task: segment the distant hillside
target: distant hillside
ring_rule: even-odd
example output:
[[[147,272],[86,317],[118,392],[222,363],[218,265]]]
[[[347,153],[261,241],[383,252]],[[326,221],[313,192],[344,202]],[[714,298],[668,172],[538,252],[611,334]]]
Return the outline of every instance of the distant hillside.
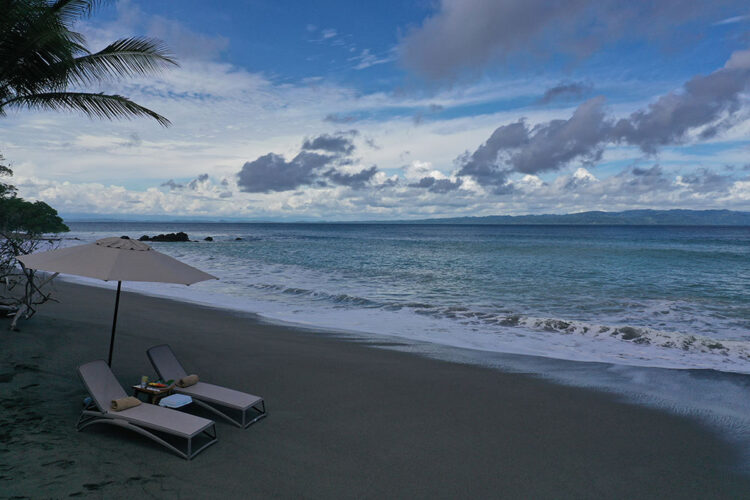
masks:
[[[750,212],[744,212],[725,210],[679,210],[632,210],[620,212],[612,212],[594,211],[560,215],[550,214],[540,215],[465,217],[398,221],[404,223],[442,224],[478,224],[523,225],[533,224],[550,225],[668,225],[701,226],[750,226]]]
[[[707,226],[750,226],[750,212],[723,210],[630,210],[621,212],[610,212],[594,211],[560,215],[550,214],[540,215],[465,217],[411,220],[339,221],[329,221],[317,219],[289,216],[285,218],[252,219],[244,218],[149,215],[142,216],[107,214],[63,214],[65,222],[121,222],[134,222],[150,224],[173,223],[276,223],[391,224],[459,224],[514,225],[648,225]]]

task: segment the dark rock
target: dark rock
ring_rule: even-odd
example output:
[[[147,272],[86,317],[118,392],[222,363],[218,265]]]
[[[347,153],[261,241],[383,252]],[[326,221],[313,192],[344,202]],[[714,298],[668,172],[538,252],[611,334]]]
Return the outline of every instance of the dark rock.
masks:
[[[557,331],[566,332],[569,327],[570,327],[570,323],[560,320],[555,320],[551,319],[544,322],[544,329],[547,331]]]
[[[642,336],[642,334],[636,329],[632,327],[623,327],[618,329],[618,331],[621,335],[621,339],[626,340],[632,340]]]
[[[520,315],[510,315],[506,317],[499,321],[499,324],[503,326],[516,326],[520,323],[521,317]]]
[[[234,241],[241,241],[244,239],[240,237],[238,237],[234,239],[236,240]]]
[[[210,236],[209,236],[205,238],[204,237],[204,241],[212,242],[213,240],[214,239]]]
[[[188,235],[182,231],[177,233],[159,234],[159,235],[151,237],[144,235],[139,238],[139,241],[169,242],[186,242],[190,241]]]

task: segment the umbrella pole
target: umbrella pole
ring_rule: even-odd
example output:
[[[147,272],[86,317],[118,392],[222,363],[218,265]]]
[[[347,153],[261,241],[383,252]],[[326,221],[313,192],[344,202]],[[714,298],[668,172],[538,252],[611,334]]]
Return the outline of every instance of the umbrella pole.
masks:
[[[120,296],[121,288],[121,281],[118,282],[114,312],[113,321],[112,325],[111,338],[109,350],[108,365],[111,367],[112,358],[116,327]]]

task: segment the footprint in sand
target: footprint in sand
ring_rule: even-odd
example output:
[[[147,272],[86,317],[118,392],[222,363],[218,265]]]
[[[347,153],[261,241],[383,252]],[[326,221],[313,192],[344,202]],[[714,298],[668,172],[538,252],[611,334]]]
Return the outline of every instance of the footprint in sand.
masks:
[[[113,483],[113,481],[104,481],[106,482],[96,483],[87,483],[83,484],[83,486],[86,490],[91,491],[96,491],[108,485]]]
[[[54,466],[55,466],[62,469],[67,469],[75,465],[75,461],[69,460],[61,459],[59,460],[58,460],[42,464],[43,467]]]

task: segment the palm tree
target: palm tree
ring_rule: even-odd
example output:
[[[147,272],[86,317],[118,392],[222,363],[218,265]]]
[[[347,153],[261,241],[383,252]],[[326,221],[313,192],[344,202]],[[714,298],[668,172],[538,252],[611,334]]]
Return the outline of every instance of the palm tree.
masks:
[[[90,117],[111,119],[144,116],[151,117],[165,127],[171,124],[166,118],[122,96],[77,91],[96,83],[155,73],[169,66],[177,65],[162,42],[144,37],[134,37],[117,40],[98,52],[92,53],[86,46],[86,41],[82,34],[73,31],[72,26],[75,21],[90,15],[103,0],[0,0],[0,116],[4,116],[9,108],[19,108],[81,111]]]

